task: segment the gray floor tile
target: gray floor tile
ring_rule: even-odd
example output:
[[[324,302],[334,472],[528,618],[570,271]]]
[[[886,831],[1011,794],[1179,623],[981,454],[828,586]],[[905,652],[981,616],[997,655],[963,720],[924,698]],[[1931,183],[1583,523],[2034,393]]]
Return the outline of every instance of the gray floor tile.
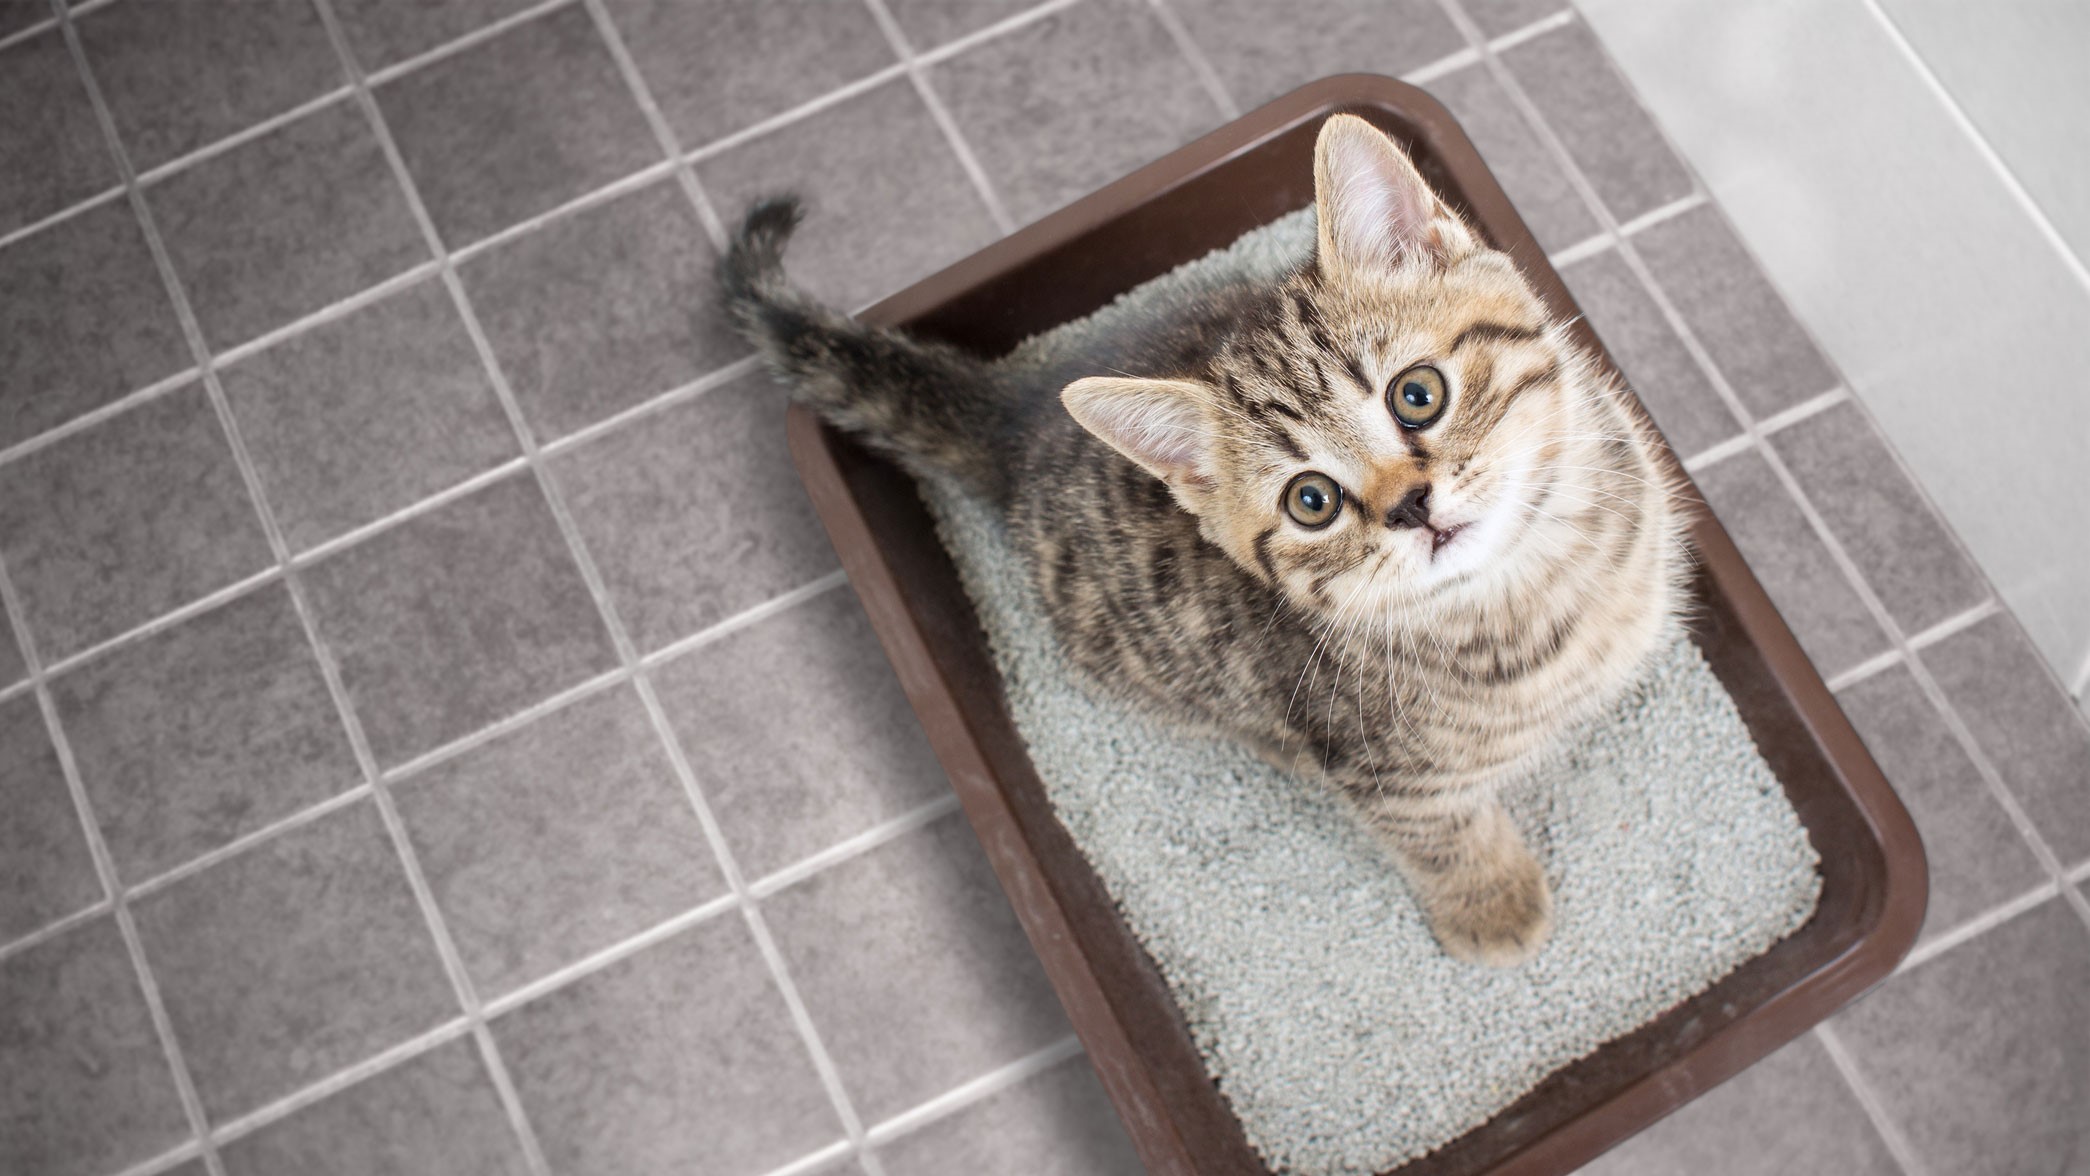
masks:
[[[2080,1172],[2090,1145],[2090,1033],[2090,933],[2067,903],[2054,899],[1909,972],[1895,976],[1833,1022],[1859,1070],[1930,1171],[1965,1176]]]
[[[726,889],[700,825],[634,690],[622,686],[583,700],[415,777],[394,790],[427,878],[473,981],[485,997],[497,996],[713,898]]]
[[[1619,77],[1596,37],[1579,21],[1510,48],[1502,58],[1615,219],[1624,222],[1691,193],[1692,178],[1662,138],[1654,122]]]
[[[1888,649],[1889,640],[1832,559],[1824,545],[1759,453],[1752,449],[1714,464],[1693,475],[1696,483],[1824,678],[1830,677]]]
[[[402,3],[397,0],[333,0],[332,6],[359,66],[368,73],[436,48],[533,6],[538,0],[442,0],[438,3]]]
[[[577,3],[379,87],[375,94],[427,209],[447,246],[456,248],[568,201],[661,159],[660,148],[585,8]]]
[[[519,473],[421,516],[315,564],[305,575],[320,633],[330,649],[378,761],[394,765],[472,732],[615,665],[615,653],[586,585],[534,478]]]
[[[1919,655],[2036,828],[2068,869],[2090,860],[2090,725],[2054,681],[2044,661],[2011,616],[1999,613],[1922,651]]]
[[[1717,210],[1706,205],[1648,228],[1633,236],[1635,249],[1742,403],[1752,413],[1760,417],[1808,400],[1832,389],[1840,380]]]
[[[52,18],[51,8],[47,0],[0,0],[0,36],[10,35]]]
[[[1035,7],[1040,0],[886,0],[886,5],[900,25],[911,47],[918,52],[929,50],[963,35],[969,34]]]
[[[1894,620],[1908,633],[1920,632],[1982,603],[1992,595],[1985,579],[1966,556],[1948,528],[1855,402],[1846,402],[1780,431],[1769,439]]]
[[[879,1158],[890,1176],[973,1176],[980,1173],[1022,1172],[1027,1176],[1137,1176],[1144,1171],[1115,1112],[1084,1056],[1076,1056],[945,1118],[937,1120],[879,1150]]]
[[[846,308],[864,305],[956,260],[993,240],[999,234],[991,215],[915,89],[905,80],[895,80],[839,105],[735,147],[698,165],[696,171],[730,226],[736,224],[751,201],[773,193],[795,191],[806,199],[809,213],[790,249],[789,268],[794,277],[819,296]]]
[[[1922,694],[1906,666],[1898,666],[1840,691],[1838,700],[1918,825],[1929,864],[1930,892],[1925,936],[1942,932],[2040,884],[2047,876],[1928,698]]]
[[[395,512],[520,454],[520,445],[444,283],[432,278],[234,364],[220,378],[272,510],[290,548],[298,552]]]
[[[15,684],[28,677],[27,667],[11,625],[5,621],[4,616],[0,616],[0,690]]]
[[[696,6],[679,0],[609,0],[609,9],[651,93],[683,148],[693,149],[799,105],[899,61],[864,3],[821,0],[717,0]]]
[[[528,1171],[517,1140],[472,1038],[454,1040],[358,1083],[237,1140],[221,1152],[229,1176],[359,1176],[429,1174],[448,1176],[521,1176]]]
[[[26,692],[0,704],[0,944],[8,943],[87,907],[104,897],[79,817],[35,695]]]
[[[118,186],[119,176],[78,69],[64,38],[54,29],[0,50],[0,109],[19,111],[34,109],[36,117],[12,117],[0,122],[0,234],[38,221],[100,191]]]
[[[425,1031],[460,1012],[431,935],[373,801],[365,799],[280,835],[135,902],[133,909],[142,941],[204,1109],[215,1121],[237,1116]]]
[[[842,586],[680,658],[654,673],[661,700],[744,874],[758,878],[947,793],[947,783],[854,594]],[[809,713],[822,716],[816,725],[803,721]]]
[[[494,1021],[492,1028],[553,1172],[561,1176],[688,1171],[727,1176],[758,1173],[839,1140],[843,1131],[742,918],[730,913],[701,924]],[[617,1059],[614,1073],[603,1068],[604,1058]]]
[[[930,77],[1016,222],[1033,221],[1218,126],[1221,114],[1172,40],[1146,6],[1132,0],[1093,0],[1050,16],[935,66]]]
[[[1740,434],[1743,428],[1686,349],[1641,282],[1616,251],[1610,249],[1565,267],[1561,274],[1591,325],[1678,455],[1687,458]]]
[[[307,0],[251,0],[233,5],[205,0],[122,0],[84,15],[77,25],[85,53],[134,167],[142,171],[195,150],[348,83],[321,20]]]
[[[758,372],[632,423],[555,458],[551,466],[621,619],[642,653],[654,649],[832,571],[835,558],[790,463],[784,436],[784,396],[764,374]]]
[[[51,688],[74,758],[122,882],[136,884],[359,784],[361,774],[314,654],[284,586],[271,584],[209,612],[120,648],[52,681]]]
[[[1594,215],[1571,185],[1554,155],[1546,149],[1496,78],[1486,67],[1475,64],[1427,83],[1426,89],[1448,107],[1482,155],[1530,230],[1544,249],[1557,250],[1592,237],[1601,229]]]
[[[144,194],[209,345],[218,351],[327,306],[427,259],[427,250],[368,120],[355,103],[343,100],[146,188]]]
[[[713,278],[715,252],[684,192],[672,178],[568,217],[469,261],[461,270],[471,301],[521,408],[540,440],[561,436],[691,380],[740,356],[746,349],[718,309]]]
[[[0,449],[28,439],[190,366],[190,355],[165,288],[129,201],[115,199],[0,249]]]
[[[1571,9],[1566,0],[1460,0],[1460,5],[1487,37],[1497,37],[1521,28],[1533,22]]]
[[[198,385],[192,384],[143,404],[0,468],[0,550],[20,595],[29,631],[46,665],[270,566],[272,556],[219,422]]]
[[[1044,1047],[1070,1033],[1064,1015],[964,817],[954,813],[922,829],[887,843],[779,893],[764,908],[794,980],[858,1110],[869,1120],[882,1119]]]
[[[1465,49],[1467,45],[1435,0],[1307,0],[1286,5],[1280,15],[1261,0],[1170,0],[1172,6],[1240,109],[1248,110],[1308,82],[1337,73],[1366,72],[1397,76]]]
[[[1786,1176],[1797,1173],[1834,1173],[1838,1176],[1903,1176],[1900,1169],[1818,1039],[1807,1034],[1580,1170],[1584,1176]]]
[[[163,1049],[155,1033],[134,970],[113,920],[105,916],[0,962],[0,1124],[0,1170],[42,1176],[100,1176],[168,1150],[188,1138],[188,1129]]]

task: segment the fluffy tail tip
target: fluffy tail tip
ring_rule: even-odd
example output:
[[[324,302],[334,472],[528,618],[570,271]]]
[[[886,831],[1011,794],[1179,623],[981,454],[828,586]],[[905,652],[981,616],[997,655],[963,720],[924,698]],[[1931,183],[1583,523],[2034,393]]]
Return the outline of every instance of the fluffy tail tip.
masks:
[[[773,281],[780,276],[784,247],[801,219],[803,211],[799,198],[791,194],[781,194],[760,199],[748,209],[720,267],[720,276],[728,299],[734,303],[761,299]]]

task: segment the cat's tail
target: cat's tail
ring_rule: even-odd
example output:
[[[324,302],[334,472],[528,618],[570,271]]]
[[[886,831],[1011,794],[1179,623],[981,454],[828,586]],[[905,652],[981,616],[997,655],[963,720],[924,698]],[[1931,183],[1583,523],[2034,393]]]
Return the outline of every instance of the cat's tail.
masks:
[[[790,283],[782,270],[782,252],[802,213],[795,196],[763,198],[749,209],[717,272],[728,312],[796,399],[835,424],[896,457],[915,472],[947,475],[998,502],[1007,502],[1016,441],[1015,406],[988,365],[948,346],[869,326],[817,302]]]

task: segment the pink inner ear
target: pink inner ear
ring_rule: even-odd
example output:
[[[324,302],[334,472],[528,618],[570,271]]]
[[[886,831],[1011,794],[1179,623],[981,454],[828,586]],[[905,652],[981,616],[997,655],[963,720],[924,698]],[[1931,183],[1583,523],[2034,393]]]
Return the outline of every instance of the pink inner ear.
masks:
[[[1326,163],[1329,191],[1321,194],[1321,214],[1329,219],[1330,239],[1341,261],[1351,264],[1396,265],[1405,254],[1432,251],[1436,239],[1431,227],[1435,204],[1434,196],[1393,145],[1375,130],[1359,126],[1329,135]]]
[[[1210,480],[1207,470],[1211,425],[1192,398],[1192,389],[1173,381],[1092,379],[1079,382],[1069,390],[1068,407],[1087,429],[1153,473],[1171,483],[1202,483]]]

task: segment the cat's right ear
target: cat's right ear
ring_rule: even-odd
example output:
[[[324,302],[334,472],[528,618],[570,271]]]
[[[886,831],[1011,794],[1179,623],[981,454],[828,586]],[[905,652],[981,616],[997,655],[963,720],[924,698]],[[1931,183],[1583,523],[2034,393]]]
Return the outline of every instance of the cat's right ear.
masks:
[[[1195,381],[1122,377],[1088,377],[1068,385],[1060,395],[1067,410],[1083,428],[1166,483],[1183,507],[1196,513],[1214,483],[1213,426],[1205,406],[1210,390]]]
[[[1320,262],[1334,270],[1386,270],[1418,257],[1441,264],[1473,247],[1474,241],[1455,216],[1440,201],[1397,144],[1370,123],[1353,115],[1336,114],[1325,121],[1316,140],[1315,184]]]

